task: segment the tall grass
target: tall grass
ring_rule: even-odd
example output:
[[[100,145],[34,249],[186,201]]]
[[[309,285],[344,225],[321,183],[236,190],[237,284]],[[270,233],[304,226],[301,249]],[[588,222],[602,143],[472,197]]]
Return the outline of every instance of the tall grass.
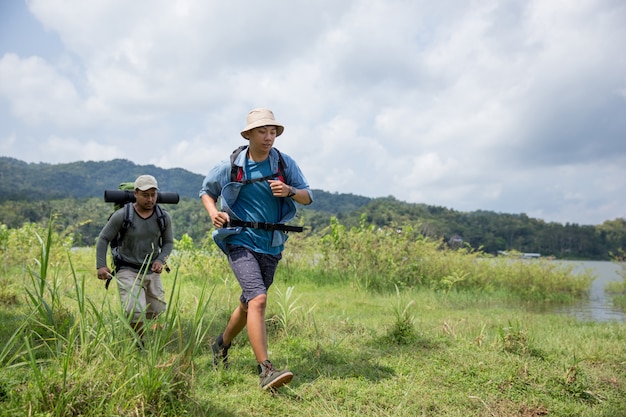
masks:
[[[607,285],[607,291],[610,295],[614,305],[624,311],[626,311],[626,251],[621,250],[612,255],[612,260],[620,266],[619,272],[622,278],[622,282],[612,282]]]
[[[355,287],[370,291],[392,291],[396,286],[402,288],[425,287],[446,292],[467,290],[491,293],[503,290],[521,300],[562,301],[577,299],[586,294],[594,277],[588,274],[573,275],[571,269],[555,262],[539,260],[528,261],[512,260],[508,258],[495,258],[472,248],[451,249],[441,241],[431,240],[420,234],[412,227],[380,229],[366,223],[363,217],[360,226],[349,230],[335,219],[331,219],[329,231],[323,239],[320,251],[323,255],[318,265],[320,274],[332,274],[344,280],[351,280]]]
[[[220,331],[240,292],[224,256],[209,243],[194,244],[188,237],[176,242],[176,254],[169,260],[174,272],[162,276],[169,296],[166,312],[158,319],[159,327],[146,333],[146,349],[138,352],[133,333],[115,290],[106,291],[95,275],[93,247],[86,250],[69,249],[63,236],[55,232],[52,223],[44,230],[28,227],[32,235],[7,230],[0,242],[1,256],[9,263],[1,270],[0,281],[9,283],[14,297],[7,297],[0,310],[5,325],[0,330],[0,416],[25,415],[72,416],[82,415],[167,416],[173,415],[224,416],[247,415],[373,415],[380,416],[446,415],[451,416],[618,415],[626,413],[622,400],[626,392],[623,324],[580,324],[566,318],[537,315],[525,309],[515,310],[515,303],[492,303],[495,297],[527,303],[573,299],[582,295],[590,279],[546,262],[523,262],[495,259],[468,248],[454,251],[407,228],[382,230],[364,224],[348,231],[334,219],[324,238],[292,236],[268,298],[268,331],[272,359],[295,372],[295,380],[273,397],[255,387],[258,382],[253,354],[243,333],[232,346],[230,370],[213,369],[209,337]]]
[[[27,302],[22,310],[23,320],[13,331],[0,350],[0,361],[10,376],[29,375],[28,384],[33,388],[19,394],[32,413],[44,412],[53,416],[82,415],[117,415],[126,413],[118,408],[142,410],[145,414],[187,412],[193,409],[193,401],[182,401],[193,390],[194,357],[204,348],[206,335],[212,318],[207,310],[211,303],[211,291],[207,283],[189,300],[181,301],[177,270],[170,282],[171,291],[167,309],[159,320],[159,327],[147,335],[146,350],[138,351],[134,342],[134,334],[118,301],[112,301],[109,292],[97,302],[86,293],[86,279],[95,277],[94,268],[87,268],[91,273],[81,274],[75,269],[69,251],[67,255],[71,293],[63,287],[60,267],[51,264],[51,254],[54,234],[51,221],[46,236],[38,239],[40,246],[39,258],[34,261],[36,268],[28,267],[30,279],[24,289]],[[17,413],[23,413],[22,405],[19,410],[7,408]]]

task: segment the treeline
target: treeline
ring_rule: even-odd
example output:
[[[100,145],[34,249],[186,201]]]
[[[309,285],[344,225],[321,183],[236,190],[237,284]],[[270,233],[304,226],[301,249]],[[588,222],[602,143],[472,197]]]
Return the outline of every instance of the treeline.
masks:
[[[622,219],[607,221],[598,226],[585,226],[570,224],[549,223],[520,214],[501,214],[484,211],[465,213],[444,208],[400,202],[392,197],[373,199],[368,203],[354,210],[334,213],[317,210],[312,207],[300,207],[299,214],[294,222],[306,226],[306,234],[322,236],[327,230],[333,215],[342,224],[348,227],[357,227],[363,223],[383,228],[391,228],[401,234],[403,227],[411,226],[426,236],[454,246],[468,246],[493,254],[502,251],[537,252],[544,256],[554,256],[561,259],[609,260],[611,253],[618,253],[626,248],[626,221]],[[55,200],[7,201],[0,202],[0,223],[16,229],[26,222],[46,224],[52,215],[57,230],[72,234],[76,246],[90,246],[94,244],[98,234],[113,209],[112,205],[98,198],[66,199]],[[172,215],[177,240],[185,233],[198,243],[206,239],[212,228],[209,218],[198,199],[183,198],[178,204],[162,206]],[[317,191],[316,197],[323,199],[333,194]]]
[[[453,246],[468,246],[494,255],[501,251],[516,251],[526,253],[539,253],[543,256],[552,256],[563,259],[610,260],[612,254],[623,252],[626,247],[626,220],[622,218],[607,221],[597,226],[566,223],[546,222],[540,219],[531,218],[524,214],[505,214],[488,211],[460,212],[443,207],[401,202],[392,197],[374,199],[358,210],[347,213],[338,213],[336,216],[341,223],[351,227],[356,226],[362,221],[381,227],[396,227],[399,232],[403,225],[413,225],[425,236],[440,239]]]
[[[460,212],[444,207],[402,202],[391,196],[374,199],[353,194],[331,193],[315,189],[313,205],[299,207],[299,216],[292,222],[307,226],[306,233],[319,236],[325,233],[333,216],[346,227],[356,227],[363,223],[383,228],[392,228],[400,232],[408,225],[430,238],[440,240],[454,246],[468,246],[493,254],[503,251],[531,252],[563,259],[608,260],[611,253],[618,253],[626,248],[626,219],[609,220],[600,225],[561,224],[528,217],[524,214],[506,214],[487,211]],[[89,246],[94,244],[98,234],[113,209],[113,204],[103,202],[103,190],[117,188],[118,183],[131,181],[144,172],[158,177],[162,191],[177,191],[182,198],[177,205],[163,205],[172,215],[177,240],[187,233],[196,243],[207,238],[212,226],[197,196],[203,176],[180,169],[162,169],[151,165],[141,166],[121,159],[105,162],[78,162],[67,164],[31,164],[0,156],[0,223],[15,229],[27,222],[44,223],[54,216],[56,227],[72,235],[77,246]]]

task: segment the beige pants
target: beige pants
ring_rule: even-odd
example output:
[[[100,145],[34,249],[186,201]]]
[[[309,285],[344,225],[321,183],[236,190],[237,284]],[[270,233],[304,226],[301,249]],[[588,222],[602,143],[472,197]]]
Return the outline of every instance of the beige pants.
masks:
[[[145,319],[151,319],[155,318],[160,314],[164,312],[166,308],[165,295],[160,274],[155,273],[141,274],[128,269],[122,269],[116,273],[117,282],[122,305],[129,318],[132,314],[131,322],[136,323],[143,320],[142,316],[145,312]]]

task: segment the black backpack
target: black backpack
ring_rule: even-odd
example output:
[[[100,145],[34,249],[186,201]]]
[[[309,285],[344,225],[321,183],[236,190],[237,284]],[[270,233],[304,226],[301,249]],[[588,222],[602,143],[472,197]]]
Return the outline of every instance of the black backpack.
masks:
[[[124,218],[120,229],[117,235],[110,243],[111,250],[115,257],[117,250],[121,243],[128,229],[132,227],[134,214],[133,202],[124,203]],[[157,204],[155,207],[155,211],[157,215],[157,221],[161,234],[159,245],[162,245],[162,236],[167,226],[167,218],[162,208]]]
[[[126,232],[132,225],[134,213],[132,202],[127,201],[123,206],[117,203],[114,206],[114,210],[109,217],[109,220],[114,212],[124,207],[125,213],[121,228],[115,238],[110,243],[110,247],[115,260],[118,246],[120,246]],[[159,243],[162,246],[162,235],[167,225],[167,219],[165,214],[158,204],[155,207],[157,216],[157,220],[161,233],[161,239]],[[134,191],[134,182],[124,182],[119,184],[118,189],[124,191]]]
[[[242,145],[233,151],[230,157],[231,167],[231,182],[238,182],[244,184],[244,185],[256,182],[263,181],[271,179],[278,179],[283,182],[286,182],[285,168],[285,164],[281,153],[278,149],[274,148],[277,151],[279,159],[278,160],[278,172],[264,177],[250,180],[243,180],[243,172],[242,167],[235,165],[235,161],[241,152],[248,148],[248,145]]]
[[[128,229],[132,227],[134,213],[133,202],[127,202],[123,205],[116,203],[114,206],[114,210],[109,217],[109,220],[114,212],[124,207],[124,218],[121,227],[116,236],[111,240],[109,244],[113,258],[113,262],[116,270],[119,270],[119,263],[121,259],[118,255],[118,250]],[[159,226],[161,234],[159,245],[162,246],[162,236],[167,226],[167,218],[162,208],[157,204],[155,207],[155,211],[157,215],[157,222]],[[134,191],[134,182],[120,183],[118,190],[129,191]],[[105,288],[108,289],[111,279],[106,279]],[[164,267],[167,273],[170,270],[166,263]]]

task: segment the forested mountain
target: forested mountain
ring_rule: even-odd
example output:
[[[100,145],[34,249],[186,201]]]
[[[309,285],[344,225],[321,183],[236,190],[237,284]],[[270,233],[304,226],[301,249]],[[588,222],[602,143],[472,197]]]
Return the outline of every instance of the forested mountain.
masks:
[[[626,220],[618,219],[607,221],[598,226],[550,223],[521,214],[508,214],[480,211],[466,213],[443,207],[401,202],[391,196],[374,199],[353,194],[333,193],[315,189],[313,205],[299,207],[299,215],[294,222],[307,226],[307,233],[323,234],[333,215],[346,227],[358,227],[363,220],[369,225],[399,229],[409,225],[420,230],[427,237],[469,246],[494,254],[501,251],[535,252],[560,258],[581,259],[609,259],[610,255],[626,249]],[[176,239],[187,233],[196,243],[206,238],[211,229],[210,221],[197,196],[204,176],[181,169],[164,169],[151,165],[137,165],[130,161],[120,159],[104,162],[76,162],[64,164],[26,163],[12,158],[0,157],[0,223],[12,228],[20,227],[24,222],[43,223],[54,215],[57,227],[73,234],[76,245],[93,245],[100,230],[112,210],[112,204],[103,202],[104,189],[116,189],[119,183],[132,181],[140,174],[153,174],[158,180],[162,191],[177,192],[182,198],[177,205],[163,205],[172,215]]]
[[[43,200],[51,200],[69,198],[86,198],[93,197],[102,198],[105,189],[117,189],[120,183],[133,181],[138,175],[149,174],[156,177],[161,191],[178,193],[182,199],[188,198],[197,199],[204,176],[180,168],[164,169],[151,165],[137,165],[129,160],[119,159],[98,162],[90,161],[59,164],[37,163],[28,163],[12,158],[0,157],[0,201]],[[321,190],[315,190],[315,210],[327,213],[335,213],[355,210],[369,203],[371,198],[349,194],[328,193]]]
[[[178,192],[181,198],[187,197],[192,198],[197,197],[203,176],[179,168],[171,169],[164,169],[151,165],[137,165],[130,161],[122,159],[100,162],[89,161],[58,164],[36,163],[27,163],[12,158],[0,157],[0,201],[13,200],[31,200],[35,198],[47,200],[65,198],[75,198],[102,197],[104,189],[116,189],[121,182],[133,181],[138,175],[149,174],[154,176],[158,179],[160,190]]]

